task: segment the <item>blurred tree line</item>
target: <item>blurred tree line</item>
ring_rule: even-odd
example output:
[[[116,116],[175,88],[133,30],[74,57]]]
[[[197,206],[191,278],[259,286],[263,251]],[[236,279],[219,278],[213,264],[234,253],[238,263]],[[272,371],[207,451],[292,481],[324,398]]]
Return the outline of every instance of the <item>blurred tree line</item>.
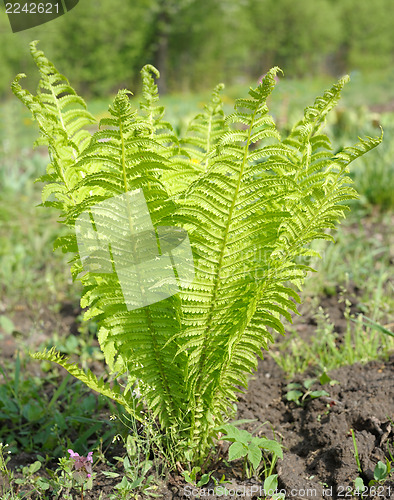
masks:
[[[161,91],[195,90],[214,85],[220,81],[231,83],[258,78],[274,65],[279,65],[288,77],[311,76],[322,72],[336,75],[356,69],[368,71],[385,69],[394,62],[394,40],[392,24],[394,17],[394,4],[391,0],[303,0],[195,0],[80,0],[79,4],[66,15],[39,27],[13,34],[3,7],[0,13],[0,97],[8,92],[10,82],[18,72],[32,73],[28,42],[39,38],[41,48],[72,81],[83,95],[101,96],[122,86],[135,89],[138,84],[140,68],[147,63],[153,63],[161,72]]]

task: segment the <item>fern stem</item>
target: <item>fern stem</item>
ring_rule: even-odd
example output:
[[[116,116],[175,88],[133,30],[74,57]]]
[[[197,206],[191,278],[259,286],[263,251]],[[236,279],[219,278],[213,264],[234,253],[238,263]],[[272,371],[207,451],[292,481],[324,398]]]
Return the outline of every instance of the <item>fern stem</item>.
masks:
[[[211,135],[212,127],[213,115],[211,112],[209,115],[208,129],[207,134],[207,144],[206,148],[207,156],[205,168],[205,172],[207,172],[209,167],[209,154],[211,146]]]
[[[121,140],[121,154],[122,168],[124,187],[124,192],[126,193],[128,192],[127,179],[126,171],[125,154],[125,146],[123,128],[121,120],[119,120],[119,128]],[[128,211],[129,218],[129,222],[131,225],[130,229],[132,229],[132,222],[130,216],[130,212]]]

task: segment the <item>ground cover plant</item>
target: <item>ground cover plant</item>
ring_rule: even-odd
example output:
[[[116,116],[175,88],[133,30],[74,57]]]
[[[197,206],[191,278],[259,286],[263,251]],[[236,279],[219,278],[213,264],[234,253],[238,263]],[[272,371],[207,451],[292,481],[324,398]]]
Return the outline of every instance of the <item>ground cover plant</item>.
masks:
[[[122,404],[136,420],[143,422],[145,410],[158,418],[167,444],[175,449],[175,457],[183,463],[203,464],[218,428],[233,412],[240,386],[246,388],[248,376],[257,366],[257,358],[272,339],[272,331],[284,333],[281,316],[289,320],[299,296],[294,287],[300,288],[310,268],[300,262],[300,258],[315,255],[309,244],[316,239],[332,239],[328,232],[344,214],[344,202],[357,195],[349,185],[348,164],[380,144],[381,137],[364,139],[334,155],[328,138],[322,132],[327,113],[334,107],[347,80],[343,78],[305,110],[304,118],[293,127],[288,137],[282,140],[265,104],[275,85],[276,68],[271,70],[256,89],[251,89],[248,97],[236,100],[234,113],[224,116],[217,86],[210,104],[193,121],[185,137],[177,139],[171,126],[163,120],[164,109],[157,105],[156,70],[148,65],[143,70],[143,97],[138,111],[131,108],[129,91],[120,90],[109,110],[112,117],[101,120],[98,131],[91,135],[85,128],[95,121],[68,82],[32,43],[31,51],[41,75],[37,96],[20,87],[20,74],[13,83],[13,91],[29,108],[41,128],[39,143],[48,145],[51,162],[44,177],[43,205],[57,207],[70,232],[57,240],[56,246],[74,254],[72,272],[84,285],[82,305],[90,307],[86,317],[96,319],[99,327],[98,337],[108,365],[118,376],[127,375],[126,387],[122,392],[69,362],[53,350],[35,354],[35,358],[55,361],[90,387]],[[122,194],[142,189],[159,242],[161,227],[177,226],[187,230],[193,252],[195,276],[191,283],[179,282],[180,293],[144,307],[128,310],[111,254],[95,256],[98,268],[84,268],[78,251],[75,223],[82,214],[92,212],[95,206]],[[117,222],[119,215],[114,204],[115,218],[104,221],[107,228]],[[108,263],[112,272],[99,272],[105,267]]]

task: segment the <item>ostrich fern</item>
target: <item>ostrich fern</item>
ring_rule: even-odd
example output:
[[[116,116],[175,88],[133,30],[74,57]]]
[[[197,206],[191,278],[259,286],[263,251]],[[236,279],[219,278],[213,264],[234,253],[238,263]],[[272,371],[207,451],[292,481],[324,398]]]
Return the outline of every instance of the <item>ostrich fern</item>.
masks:
[[[138,420],[144,421],[144,412],[151,411],[182,461],[201,462],[207,454],[217,427],[223,423],[233,409],[240,387],[246,388],[249,374],[257,368],[257,359],[273,340],[272,332],[285,333],[280,317],[290,320],[300,299],[296,290],[300,288],[310,268],[301,264],[299,257],[315,255],[309,244],[316,239],[333,239],[326,230],[333,229],[348,208],[342,203],[357,196],[347,175],[349,163],[379,145],[381,137],[366,139],[334,155],[328,137],[322,133],[326,115],[334,107],[347,80],[343,78],[305,110],[303,119],[294,126],[288,137],[282,139],[265,104],[274,87],[278,68],[271,69],[258,87],[249,91],[249,96],[236,100],[234,112],[226,117],[223,112],[219,85],[213,92],[212,100],[192,122],[183,138],[178,138],[170,124],[165,121],[155,82],[159,72],[149,64],[142,69],[143,91],[139,107],[132,108],[129,90],[120,90],[109,108],[110,117],[100,120],[97,132],[88,132],[95,119],[86,109],[85,103],[33,42],[31,52],[41,76],[37,94],[33,95],[22,88],[19,82],[24,75],[18,75],[12,85],[13,92],[30,109],[42,132],[37,143],[49,146],[50,163],[44,176],[43,205],[57,207],[70,233],[58,239],[54,246],[72,254],[72,275],[82,281],[84,288],[81,305],[88,308],[86,319],[95,318],[99,325],[98,338],[107,363],[116,376],[127,375],[128,385],[122,392],[61,357],[55,350],[34,354],[35,358],[55,361],[93,389],[118,401]],[[114,262],[116,249],[101,257],[104,267],[94,269],[85,265],[77,242],[76,223],[82,216],[92,220],[95,207],[131,192],[143,192],[155,236],[162,227],[174,226],[187,231],[193,253],[194,279],[188,282],[179,281],[179,292],[162,300],[134,309],[128,307]],[[114,205],[102,205],[115,208],[112,214],[104,214],[102,223],[111,231],[133,231],[132,224],[124,223]],[[133,251],[125,247],[126,256],[133,260]]]

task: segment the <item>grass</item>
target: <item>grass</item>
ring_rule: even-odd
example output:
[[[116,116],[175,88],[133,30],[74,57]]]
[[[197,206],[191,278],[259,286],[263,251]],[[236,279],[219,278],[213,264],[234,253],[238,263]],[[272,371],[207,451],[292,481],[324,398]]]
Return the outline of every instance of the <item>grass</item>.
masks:
[[[378,206],[383,210],[394,209],[394,114],[390,113],[382,117],[380,121],[384,131],[384,139],[381,145],[376,151],[376,155],[367,154],[364,159],[355,165],[352,176],[361,194],[360,202],[365,206]]]
[[[350,313],[350,302],[345,298],[346,304],[345,316],[346,320],[346,330],[343,336],[335,332],[334,325],[331,321],[329,315],[320,306],[315,314],[316,324],[315,334],[312,338],[304,339],[294,330],[289,332],[288,338],[269,352],[271,356],[290,378],[298,373],[302,373],[312,368],[319,374],[332,370],[341,366],[351,365],[357,362],[364,363],[378,359],[387,359],[394,351],[394,338],[386,334],[380,329],[366,321],[361,314],[356,317]]]
[[[389,278],[392,273],[392,237],[391,228],[393,216],[392,212],[370,214],[365,210],[354,210],[342,224],[335,235],[336,245],[330,245],[324,242],[319,242],[314,247],[321,255],[322,259],[313,259],[309,262],[318,272],[309,279],[305,286],[305,292],[309,295],[320,293],[332,294],[337,284],[344,284],[348,279],[359,288],[363,290],[363,301],[370,303],[374,293],[382,288],[387,293],[389,310],[393,305],[390,292],[391,284]],[[380,303],[379,307],[385,307],[385,303]],[[370,306],[365,312],[370,313]]]
[[[115,426],[95,416],[101,414],[106,407],[109,412],[106,399],[95,396],[84,388],[82,384],[71,381],[69,377],[63,378],[59,386],[59,374],[46,373],[45,378],[35,375],[30,375],[25,372],[26,357],[22,361],[18,354],[13,368],[5,369],[0,364],[0,372],[2,380],[0,387],[0,440],[8,444],[11,452],[16,453],[23,451],[27,453],[40,453],[54,458],[62,455],[65,449],[72,447],[84,451],[88,443],[95,448],[102,439],[105,443],[109,443],[117,432]]]
[[[66,265],[66,257],[58,253],[52,253],[53,243],[57,236],[65,232],[56,221],[54,212],[44,210],[36,206],[40,201],[37,190],[32,187],[30,193],[24,194],[25,190],[10,192],[4,191],[0,200],[0,272],[1,292],[7,299],[7,304],[13,306],[18,303],[22,303],[31,305],[38,302],[46,302],[53,303],[75,294],[71,289],[71,280]],[[29,177],[27,185],[32,182]]]
[[[4,357],[0,359],[0,441],[8,444],[12,452],[44,453],[58,458],[64,450],[72,446],[78,450],[85,451],[88,443],[97,447],[99,439],[108,444],[118,431],[118,426],[109,424],[104,418],[96,418],[97,415],[119,414],[119,409],[102,396],[96,396],[81,383],[64,374],[60,368],[54,368],[46,362],[38,363],[30,361],[26,344],[20,341],[16,345],[16,351],[12,359]],[[56,344],[62,354],[73,357],[77,356],[83,367],[102,360],[102,354],[94,339],[95,333],[94,324],[88,323],[79,327],[79,335],[54,336],[38,347],[42,349]]]

